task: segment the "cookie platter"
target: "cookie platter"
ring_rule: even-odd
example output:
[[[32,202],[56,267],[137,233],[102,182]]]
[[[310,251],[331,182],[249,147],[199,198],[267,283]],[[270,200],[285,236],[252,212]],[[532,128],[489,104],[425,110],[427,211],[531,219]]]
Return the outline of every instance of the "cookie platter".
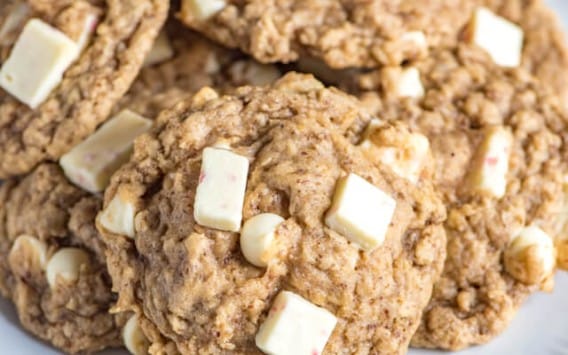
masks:
[[[0,299],[0,354],[60,354],[59,350],[31,336],[28,331],[69,353],[97,352],[106,355],[136,353],[218,353],[331,354],[343,351],[401,353],[424,355],[443,352],[416,348],[464,349],[459,354],[568,354],[568,273],[554,269],[568,269],[568,195],[568,112],[568,59],[568,46],[552,13],[539,1],[480,0],[405,4],[416,17],[401,16],[383,0],[344,7],[340,2],[306,2],[287,0],[294,8],[251,0],[246,7],[238,0],[185,0],[180,3],[158,0],[63,0],[51,6],[42,0],[18,0],[0,5],[0,113],[4,122],[0,121],[0,186],[0,294],[12,300]],[[546,2],[568,26],[568,3],[551,0]],[[42,50],[53,62],[36,61]]]

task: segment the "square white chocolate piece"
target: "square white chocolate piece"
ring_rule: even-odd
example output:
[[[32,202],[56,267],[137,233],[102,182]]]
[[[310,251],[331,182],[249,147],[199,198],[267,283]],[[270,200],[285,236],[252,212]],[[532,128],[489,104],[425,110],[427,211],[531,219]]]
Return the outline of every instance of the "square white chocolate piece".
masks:
[[[200,225],[225,231],[237,232],[241,229],[242,213],[248,174],[249,164],[248,159],[225,149],[217,148],[205,148],[203,151],[201,171],[194,204],[194,218]]]
[[[379,128],[372,120],[364,134],[365,140],[359,145],[366,155],[373,161],[378,161],[390,167],[394,173],[403,178],[408,180],[414,184],[418,182],[425,163],[430,151],[430,144],[428,138],[421,134],[417,133],[411,133],[405,134],[400,137],[390,137],[382,135]]]
[[[225,0],[185,0],[183,5],[189,7],[191,13],[199,20],[205,20],[211,17],[223,9],[227,5]]]
[[[62,79],[64,73],[77,58],[80,50],[78,44],[58,30],[38,19],[32,19],[27,24],[14,46],[10,55],[0,70],[0,86],[9,93],[25,104],[34,109],[46,100],[54,88],[58,86]]]
[[[152,125],[151,121],[129,110],[124,110],[107,122],[96,132],[74,148],[60,159],[60,163],[67,177],[74,183],[84,189],[94,193],[102,191],[106,188],[113,173],[125,163],[129,158],[135,138],[149,130]]]
[[[420,77],[420,73],[417,68],[409,67],[410,68],[403,69],[400,73],[395,84],[395,89],[397,97],[404,98],[420,98],[424,96],[425,91]]]
[[[337,323],[337,318],[327,310],[313,304],[296,294],[286,291],[282,291],[277,296],[266,319],[260,327],[255,339],[257,347],[265,353],[273,355],[321,355]]]
[[[509,168],[509,162],[513,141],[512,133],[507,129],[499,126],[500,127],[492,127],[486,130],[484,139],[478,150],[476,157],[471,168],[469,179],[469,184],[472,189],[486,193],[495,198],[500,198],[505,195],[507,184],[507,175]]]
[[[145,59],[144,64],[145,67],[150,66],[161,63],[170,59],[174,56],[174,51],[172,47],[167,33],[163,31],[159,35],[155,41],[151,50]]]
[[[396,208],[396,201],[384,192],[361,177],[352,173],[338,180],[331,208],[327,213],[325,221],[328,227],[345,237],[369,253],[383,243]]]
[[[484,49],[491,57],[495,63],[503,67],[517,67],[521,64],[524,38],[524,32],[520,27],[502,17],[496,15],[488,9],[480,6],[475,12],[471,21],[469,37],[470,42]]]
[[[135,233],[135,226],[134,222],[135,216],[135,205],[130,195],[119,190],[115,195],[108,205],[98,216],[98,221],[102,227],[112,233],[129,237],[134,239]]]

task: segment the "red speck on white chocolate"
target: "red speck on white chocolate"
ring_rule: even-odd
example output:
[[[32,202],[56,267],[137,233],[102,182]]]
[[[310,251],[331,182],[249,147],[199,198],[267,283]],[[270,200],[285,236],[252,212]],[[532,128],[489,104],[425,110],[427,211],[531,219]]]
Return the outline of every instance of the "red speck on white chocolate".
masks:
[[[487,159],[486,157],[486,161],[488,165],[493,166],[497,165],[498,162],[498,158],[494,157],[488,157]]]

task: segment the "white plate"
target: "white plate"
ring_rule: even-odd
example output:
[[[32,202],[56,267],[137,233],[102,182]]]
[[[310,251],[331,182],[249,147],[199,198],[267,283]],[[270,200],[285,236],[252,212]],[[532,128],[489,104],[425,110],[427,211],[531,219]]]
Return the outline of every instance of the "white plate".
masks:
[[[470,349],[459,353],[461,355],[499,355],[503,354],[526,355],[568,355],[568,273],[561,273],[556,278],[556,288],[554,294],[538,294],[530,298],[518,314],[508,330],[490,344]],[[17,318],[12,306],[6,300],[0,300],[0,355],[8,354],[29,355],[51,355],[59,354],[61,353],[27,335],[18,325]],[[556,9],[565,21],[565,27],[568,28],[568,0],[547,0],[549,4]],[[417,350],[411,350],[408,355],[432,355],[449,354],[444,352]],[[106,351],[99,355],[124,355],[128,353],[119,349],[111,351]]]

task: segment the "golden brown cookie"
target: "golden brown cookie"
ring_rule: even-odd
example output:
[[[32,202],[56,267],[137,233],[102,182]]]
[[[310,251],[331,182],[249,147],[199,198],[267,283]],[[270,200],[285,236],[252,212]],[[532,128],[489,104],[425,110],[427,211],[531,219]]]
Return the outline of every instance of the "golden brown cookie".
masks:
[[[215,91],[205,87],[192,99],[160,114],[154,130],[136,140],[133,158],[114,177],[105,197],[105,207],[97,222],[109,250],[109,269],[119,296],[117,310],[137,312],[143,328],[153,344],[150,348],[151,353],[260,353],[259,327],[267,323],[284,309],[273,305],[276,296],[286,290],[300,295],[309,312],[330,314],[337,322],[329,339],[324,331],[324,353],[361,352],[404,353],[419,321],[421,310],[431,296],[431,286],[443,264],[445,237],[441,224],[446,214],[428,179],[422,176],[415,184],[396,175],[389,164],[373,164],[353,142],[358,139],[371,117],[361,109],[357,100],[334,89],[328,89],[310,76],[289,74],[270,87],[240,87],[233,94],[219,97]],[[348,173],[356,174],[373,195],[381,190],[396,203],[390,224],[388,207],[370,210],[373,219],[389,225],[384,241],[369,249],[354,234],[353,228],[337,232],[337,226],[328,228],[330,215],[346,213],[340,205],[330,209],[335,193]],[[222,192],[219,209],[242,212],[242,221],[248,225],[252,218],[264,213],[276,214],[281,218],[264,260],[266,267],[257,267],[244,255],[246,244],[238,232],[242,224],[231,214],[214,228],[207,212],[208,201],[204,193],[219,176],[211,162],[210,154],[232,156],[220,167],[249,163],[249,174],[236,167],[228,170],[225,183],[212,186]],[[387,126],[394,138],[410,133],[404,125]],[[235,191],[243,191],[242,203],[235,202]],[[362,198],[359,202],[363,205],[379,201]],[[305,334],[312,334],[313,328],[308,327]],[[247,187],[235,184],[244,180]]]
[[[61,0],[55,1],[32,0],[23,2],[9,1],[3,2],[0,14],[0,26],[5,30],[0,39],[0,61],[5,64],[19,35],[30,18],[40,19],[68,36],[66,43],[72,40],[77,42],[84,41],[85,47],[80,56],[65,72],[61,81],[44,101],[33,110],[5,91],[0,90],[0,177],[4,178],[28,172],[42,160],[55,160],[94,131],[98,125],[105,121],[113,107],[127,91],[138,73],[147,54],[166,17],[169,5],[167,1],[155,0],[107,0],[79,1]],[[87,19],[98,19],[90,23],[93,33],[84,32]],[[21,11],[23,16],[13,16]]]
[[[25,178],[6,181],[0,188],[0,292],[14,302],[22,326],[34,335],[69,353],[92,352],[122,344],[120,331],[125,317],[112,315],[108,311],[117,299],[111,291],[111,280],[106,270],[105,247],[94,225],[96,215],[103,203],[99,197],[92,196],[69,183],[59,167],[53,164],[42,164]]]
[[[170,19],[157,41],[162,45],[154,45],[150,55],[160,52],[168,52],[157,56],[163,58],[153,63],[147,61],[128,93],[119,102],[115,110],[127,108],[149,118],[154,118],[163,110],[169,108],[186,98],[190,97],[198,90],[206,86],[210,86],[225,91],[235,87],[247,84],[254,85],[267,85],[282,76],[276,66],[261,64],[235,51],[223,48],[185,28],[175,21]]]
[[[212,1],[209,7],[211,17],[203,19],[204,10],[199,11],[199,0],[185,0],[179,17],[188,25],[227,46],[239,48],[264,62],[290,62],[310,60],[314,57],[332,68],[393,66],[427,57],[428,49],[455,45],[467,40],[469,26],[476,10],[483,6],[521,28],[524,35],[521,65],[554,89],[564,100],[568,95],[568,53],[565,36],[556,16],[541,0],[486,0],[426,2],[420,1],[358,1],[300,1],[290,0],[276,3],[267,1]],[[416,34],[416,30],[424,34],[424,40]]]
[[[415,65],[423,88],[423,95],[405,98],[397,96],[401,68],[388,68],[364,78],[363,82],[374,90],[363,95],[372,111],[382,120],[403,122],[429,138],[434,158],[434,178],[445,197],[449,215],[445,225],[448,235],[447,258],[443,275],[434,288],[434,294],[412,343],[414,346],[455,350],[488,342],[504,330],[528,296],[540,289],[551,290],[555,253],[553,242],[557,244],[560,264],[566,264],[566,183],[568,154],[567,117],[563,112],[561,100],[523,69],[505,70],[496,66],[480,48],[463,45],[456,49],[433,52],[429,58]]]

